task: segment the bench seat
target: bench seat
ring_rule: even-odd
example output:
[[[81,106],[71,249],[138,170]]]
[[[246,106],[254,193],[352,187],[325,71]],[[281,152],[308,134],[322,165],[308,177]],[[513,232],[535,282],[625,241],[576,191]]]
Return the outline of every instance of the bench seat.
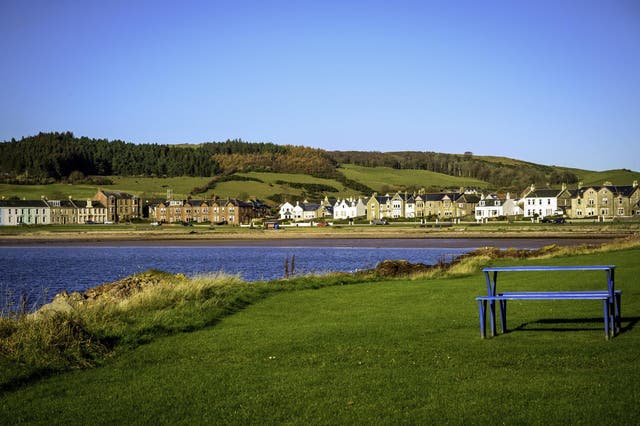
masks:
[[[480,316],[480,326],[482,339],[486,336],[486,304],[489,303],[491,311],[495,309],[494,305],[496,301],[499,302],[501,318],[501,327],[503,333],[507,331],[506,320],[506,304],[507,300],[603,300],[603,310],[605,337],[609,339],[610,329],[615,332],[619,331],[621,324],[621,290],[617,290],[613,293],[615,297],[613,301],[609,300],[609,291],[554,291],[532,292],[505,292],[490,296],[480,296],[476,297],[478,304]],[[492,322],[491,327],[492,335],[495,335],[495,315],[492,313],[491,318]]]

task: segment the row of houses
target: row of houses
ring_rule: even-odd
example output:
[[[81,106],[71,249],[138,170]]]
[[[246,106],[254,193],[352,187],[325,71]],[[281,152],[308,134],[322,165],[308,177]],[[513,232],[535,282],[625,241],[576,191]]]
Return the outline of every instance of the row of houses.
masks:
[[[343,199],[330,199],[326,197],[318,203],[310,203],[306,200],[294,204],[286,202],[279,207],[279,216],[281,220],[305,221],[326,219],[343,220],[365,218],[370,221],[389,218],[423,218],[436,217],[445,219],[463,217],[473,214],[476,206],[482,197],[474,193],[422,193],[412,194],[399,192],[394,195],[379,195],[375,192],[370,198],[360,197],[355,197]]]
[[[328,219],[341,220],[364,218],[370,221],[402,218],[413,219],[417,218],[450,219],[472,218],[478,221],[485,221],[493,218],[506,217],[542,218],[561,215],[565,217],[574,219],[598,217],[607,220],[622,218],[640,217],[640,189],[636,180],[632,185],[620,186],[606,182],[601,186],[580,186],[576,189],[568,189],[565,184],[559,189],[537,188],[533,184],[518,197],[513,197],[509,194],[481,193],[474,191],[445,192],[437,193],[402,193],[379,195],[375,193],[370,197],[356,197],[345,199],[325,199],[317,203],[310,203],[306,200],[294,204],[286,202],[279,206],[279,216],[281,220],[303,221]]]
[[[640,188],[635,180],[632,185],[620,186],[607,182],[599,186],[580,186],[576,189],[568,189],[565,184],[559,189],[529,187],[518,197],[494,193],[484,194],[474,191],[467,191],[432,193],[421,192],[415,193],[399,192],[393,195],[388,194],[340,199],[325,198],[317,203],[311,203],[306,200],[294,204],[286,202],[279,206],[278,214],[281,220],[297,221],[366,219],[370,221],[401,218],[414,219],[473,219],[481,221],[502,217],[542,218],[559,215],[572,219],[589,218],[600,218],[606,220],[640,217]],[[231,198],[224,199],[215,197],[209,200],[188,199],[184,200],[159,200],[143,203],[139,197],[123,192],[99,190],[93,198],[84,200],[50,200],[43,198],[39,200],[0,200],[0,226],[56,224],[112,223],[125,222],[144,217],[163,223],[193,222],[198,223],[226,223],[234,225],[247,224],[254,220],[270,217],[270,207],[258,199],[244,201]]]
[[[207,223],[224,223],[233,225],[248,224],[254,220],[267,217],[270,213],[270,207],[258,199],[252,199],[245,201],[232,198],[223,199],[215,197],[210,200],[198,200],[194,199],[180,200],[161,200],[149,203],[148,217],[160,223]]]
[[[0,226],[60,224],[113,223],[127,221],[141,217],[142,212],[139,198],[129,193],[99,190],[93,198],[84,200],[75,200],[71,198],[63,200],[50,200],[43,197],[39,200],[0,200]]]

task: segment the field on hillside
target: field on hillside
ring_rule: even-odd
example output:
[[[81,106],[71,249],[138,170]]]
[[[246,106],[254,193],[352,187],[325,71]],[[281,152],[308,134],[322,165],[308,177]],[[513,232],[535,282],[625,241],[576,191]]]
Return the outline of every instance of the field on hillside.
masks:
[[[181,177],[167,178],[128,177],[108,176],[114,185],[99,186],[104,190],[123,191],[150,198],[155,197],[166,197],[168,188],[172,189],[175,196],[184,198],[195,186],[204,186],[211,178]],[[66,199],[70,196],[75,199],[83,199],[93,197],[96,193],[99,187],[95,185],[57,183],[48,185],[18,185],[0,184],[0,197],[9,198],[15,196],[28,199],[40,199],[41,195],[51,199]]]
[[[174,423],[261,424],[496,424],[636,424],[640,418],[640,369],[640,333],[636,326],[640,318],[640,249],[538,260],[500,261],[493,264],[575,265],[580,264],[616,264],[617,287],[622,290],[623,333],[608,342],[603,337],[601,304],[593,301],[510,302],[510,332],[483,341],[479,336],[477,308],[474,297],[487,291],[481,272],[448,279],[392,280],[281,293],[247,307],[210,328],[158,339],[115,358],[99,368],[58,375],[2,395],[0,417],[11,423],[49,424],[53,423],[106,424]],[[562,289],[569,283],[601,288],[604,277],[597,273],[565,272],[558,280],[535,275],[524,278],[520,275],[501,279],[500,289],[542,285],[547,290]]]
[[[609,181],[615,185],[631,185],[634,180],[640,180],[640,173],[626,170],[592,171],[576,169],[565,169],[575,174],[585,186],[592,185],[602,185],[605,181]]]
[[[341,171],[347,178],[361,182],[367,185],[380,193],[389,191],[394,192],[398,190],[403,190],[407,188],[424,188],[435,187],[439,188],[452,187],[461,187],[486,188],[488,183],[477,179],[469,178],[456,177],[424,170],[399,170],[386,167],[366,167],[348,164],[342,165]]]
[[[318,178],[302,174],[251,172],[236,175],[257,179],[260,181],[230,181],[218,183],[214,189],[201,194],[194,195],[195,198],[209,198],[214,194],[221,197],[242,198],[249,196],[266,200],[278,194],[290,199],[306,198],[317,199],[321,194],[337,198],[368,194],[359,194],[336,180]],[[347,178],[361,183],[380,193],[400,191],[406,189],[410,191],[416,188],[455,188],[459,187],[488,188],[488,183],[477,179],[456,177],[422,170],[400,170],[384,167],[367,167],[345,164],[339,169]],[[204,187],[212,179],[208,177],[185,177],[161,178],[108,176],[115,184],[102,186],[105,190],[124,191],[141,196],[146,199],[166,197],[168,188],[172,190],[175,197],[186,198],[195,187]],[[0,184],[0,197],[9,198],[14,197],[30,199],[40,199],[43,195],[49,199],[66,199],[70,196],[75,199],[84,199],[92,197],[98,189],[98,185],[56,183],[48,185],[20,185]],[[606,180],[618,185],[631,185],[634,180],[640,180],[640,173],[623,170],[596,172],[575,169],[559,168],[574,173],[587,185],[601,185]],[[299,186],[305,184],[325,185],[335,189],[323,191],[317,194]],[[505,159],[489,157],[489,161],[504,162],[510,159]],[[511,160],[510,164],[518,164],[518,160]]]

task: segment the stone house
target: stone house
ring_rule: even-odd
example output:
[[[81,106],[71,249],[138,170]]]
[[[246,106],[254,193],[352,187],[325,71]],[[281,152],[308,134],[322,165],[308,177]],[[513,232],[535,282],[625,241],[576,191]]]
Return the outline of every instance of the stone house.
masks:
[[[577,218],[598,217],[606,219],[623,218],[628,218],[640,215],[640,189],[636,180],[631,186],[621,186],[613,185],[609,182],[605,182],[602,186],[591,186],[578,188],[571,200],[571,207],[569,213],[570,218]]]
[[[116,222],[123,222],[142,217],[142,205],[139,197],[129,193],[114,191],[107,191],[100,189],[93,198],[93,200],[98,201],[107,208],[107,221]]]
[[[50,207],[50,223],[58,225],[73,224],[78,223],[78,215],[76,211],[77,207],[70,199],[68,200],[47,200],[46,202]],[[105,223],[103,219],[101,223]]]
[[[107,208],[99,202],[88,199],[84,201],[76,200],[70,200],[71,204],[75,207],[75,211],[77,215],[76,223],[81,224],[94,222],[95,223],[103,223],[107,222]]]
[[[383,196],[380,196],[375,192],[372,197],[367,201],[367,219],[370,220],[388,218],[392,217],[392,211],[391,196],[387,194]]]

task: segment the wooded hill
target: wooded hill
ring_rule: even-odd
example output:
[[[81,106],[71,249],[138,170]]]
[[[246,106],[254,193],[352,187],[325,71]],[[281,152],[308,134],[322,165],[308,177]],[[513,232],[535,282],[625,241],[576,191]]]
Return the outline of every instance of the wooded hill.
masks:
[[[39,184],[61,182],[101,184],[100,177],[113,176],[170,177],[184,176],[212,178],[208,185],[194,189],[194,193],[203,192],[239,173],[262,172],[301,174],[338,181],[347,188],[360,193],[370,193],[374,190],[366,181],[347,178],[344,167],[348,165],[370,167],[386,167],[398,170],[421,170],[439,173],[458,178],[462,177],[487,182],[489,187],[496,190],[519,190],[533,183],[540,185],[579,182],[578,170],[540,165],[512,159],[475,156],[471,153],[459,154],[447,154],[431,152],[392,152],[328,151],[300,146],[278,145],[271,143],[251,143],[240,140],[231,140],[190,145],[135,144],[118,140],[94,139],[74,136],[71,132],[58,133],[41,133],[35,136],[0,143],[0,181],[4,183],[25,184]],[[416,181],[416,186],[425,184]]]

